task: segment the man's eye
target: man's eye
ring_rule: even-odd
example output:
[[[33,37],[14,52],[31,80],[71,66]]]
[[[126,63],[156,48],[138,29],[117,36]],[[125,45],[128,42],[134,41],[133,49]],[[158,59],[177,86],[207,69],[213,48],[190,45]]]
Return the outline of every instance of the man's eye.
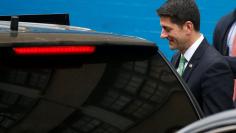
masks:
[[[163,28],[165,32],[170,32],[170,28],[166,27],[163,27]]]
[[[170,32],[171,29],[169,28],[165,28],[166,32]]]

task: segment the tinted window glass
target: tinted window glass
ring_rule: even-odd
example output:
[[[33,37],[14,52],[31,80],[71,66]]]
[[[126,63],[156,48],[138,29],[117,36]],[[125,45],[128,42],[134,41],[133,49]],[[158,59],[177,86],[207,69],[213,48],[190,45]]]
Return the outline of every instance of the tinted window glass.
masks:
[[[5,131],[14,132],[53,133],[119,133],[123,132],[132,133],[142,133],[171,132],[199,118],[198,109],[194,106],[189,97],[190,94],[184,88],[182,84],[173,72],[160,53],[149,59],[140,61],[108,63],[94,64],[85,64],[80,67],[37,69],[26,69],[6,68],[2,67],[0,71],[0,106],[1,110],[0,119],[0,127]]]

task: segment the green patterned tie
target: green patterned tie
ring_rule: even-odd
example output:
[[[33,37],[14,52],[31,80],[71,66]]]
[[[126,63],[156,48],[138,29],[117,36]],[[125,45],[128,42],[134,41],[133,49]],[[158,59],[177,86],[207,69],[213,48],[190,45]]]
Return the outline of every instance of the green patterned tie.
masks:
[[[183,73],[185,68],[185,64],[187,61],[183,55],[181,53],[181,55],[178,68],[177,67],[177,72],[178,72],[181,77]]]

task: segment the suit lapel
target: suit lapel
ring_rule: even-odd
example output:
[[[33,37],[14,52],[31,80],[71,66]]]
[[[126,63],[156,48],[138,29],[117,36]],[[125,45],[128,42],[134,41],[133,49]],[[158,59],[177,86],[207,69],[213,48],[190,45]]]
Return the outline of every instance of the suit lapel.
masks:
[[[177,52],[177,54],[175,54],[172,60],[171,61],[171,62],[176,69],[178,68],[179,61],[181,54],[180,52]]]
[[[197,66],[198,65],[202,55],[203,55],[205,51],[208,47],[209,46],[205,38],[201,43],[197,49],[194,53],[192,57],[188,63],[182,76],[185,81],[188,82],[189,78],[191,75],[191,74]]]

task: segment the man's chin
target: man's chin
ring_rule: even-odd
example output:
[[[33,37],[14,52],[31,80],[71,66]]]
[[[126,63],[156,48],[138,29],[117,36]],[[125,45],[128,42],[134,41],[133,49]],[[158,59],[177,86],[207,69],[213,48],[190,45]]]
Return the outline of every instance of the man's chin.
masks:
[[[176,48],[171,48],[170,46],[170,50],[176,50]]]
[[[171,45],[169,45],[169,48],[172,50],[176,50],[176,47],[175,47]]]

